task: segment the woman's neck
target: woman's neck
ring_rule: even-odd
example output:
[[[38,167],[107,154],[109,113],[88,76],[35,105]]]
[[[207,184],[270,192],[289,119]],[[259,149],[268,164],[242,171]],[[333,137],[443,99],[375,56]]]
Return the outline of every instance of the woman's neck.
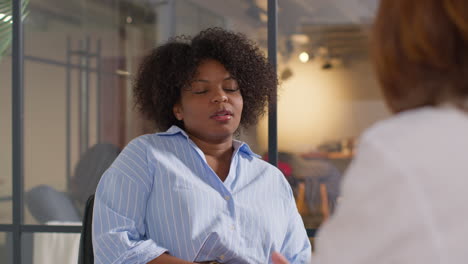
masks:
[[[190,139],[201,149],[205,156],[207,163],[220,179],[221,181],[225,181],[229,173],[232,156],[234,150],[233,145],[233,141],[232,137],[225,140],[212,142],[213,141],[206,141],[192,135],[189,135]]]
[[[233,151],[233,141],[232,137],[221,141],[210,141],[204,140],[192,135],[189,135],[190,139],[199,147],[206,156],[210,156],[216,158],[221,158],[226,156],[227,155],[231,156]]]

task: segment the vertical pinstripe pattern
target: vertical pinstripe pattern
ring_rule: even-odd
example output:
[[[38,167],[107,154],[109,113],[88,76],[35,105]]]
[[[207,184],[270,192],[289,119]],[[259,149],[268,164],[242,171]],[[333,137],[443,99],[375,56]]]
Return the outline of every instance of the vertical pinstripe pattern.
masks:
[[[190,261],[202,261],[215,260],[222,263],[269,263],[272,251],[279,251],[293,263],[308,263],[311,252],[310,244],[301,219],[297,211],[290,187],[279,170],[258,158],[245,143],[234,141],[235,148],[228,177],[223,183],[208,165],[203,154],[181,129],[175,126],[163,133],[142,136],[129,143],[109,169],[104,174],[97,188],[93,220],[93,239],[96,263],[145,263],[168,251],[171,255]]]

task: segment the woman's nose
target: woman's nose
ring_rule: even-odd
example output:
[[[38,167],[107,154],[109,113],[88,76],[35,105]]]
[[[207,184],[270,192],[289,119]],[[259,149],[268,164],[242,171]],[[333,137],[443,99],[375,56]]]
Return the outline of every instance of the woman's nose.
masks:
[[[212,100],[212,102],[217,103],[226,102],[228,101],[228,97],[226,95],[222,94],[218,94],[214,96]]]

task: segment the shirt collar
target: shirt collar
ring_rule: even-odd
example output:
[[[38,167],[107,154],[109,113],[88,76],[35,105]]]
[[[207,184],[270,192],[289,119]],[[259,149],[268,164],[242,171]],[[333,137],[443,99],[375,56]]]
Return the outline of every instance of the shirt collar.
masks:
[[[178,134],[182,134],[185,138],[189,139],[189,138],[185,131],[178,127],[179,126],[173,125],[165,132],[160,132],[155,135],[162,136],[170,136]]]
[[[250,147],[249,147],[247,143],[237,140],[233,140],[234,153],[235,152],[240,151],[254,157],[260,158],[260,155],[257,154],[252,151]]]
[[[248,145],[247,143],[237,140],[233,140],[234,153],[236,153],[239,151],[254,157],[260,158],[260,156],[252,151]],[[179,127],[175,125],[173,125],[165,132],[161,132],[156,134],[156,135],[161,136],[173,136],[177,134],[181,134],[182,135],[189,141],[189,137],[185,131]]]

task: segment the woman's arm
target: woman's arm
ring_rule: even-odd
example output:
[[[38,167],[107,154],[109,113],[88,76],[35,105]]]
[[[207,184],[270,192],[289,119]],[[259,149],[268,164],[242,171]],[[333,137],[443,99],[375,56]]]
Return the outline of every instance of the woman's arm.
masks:
[[[281,247],[280,252],[292,263],[304,264],[310,262],[312,249],[311,250],[311,245],[308,237],[306,231],[304,224],[300,215],[298,212],[292,191],[287,183],[288,186],[289,194],[288,208],[287,206],[288,211],[283,213],[289,217],[288,225],[287,227],[286,236]]]
[[[170,255],[166,253],[163,254],[149,262],[147,263],[150,264],[195,264],[192,262],[186,261],[175,257]]]
[[[148,170],[146,149],[148,144],[142,138],[131,141],[107,171],[103,175],[96,191],[93,215],[93,246],[96,263],[128,263],[145,264],[155,258],[169,250],[162,247],[146,237],[146,204],[151,191],[153,180]]]
[[[146,264],[201,264],[205,263],[207,264],[214,263],[218,263],[216,262],[201,262],[203,263],[195,262],[191,262],[180,259],[170,255],[166,253],[163,254],[149,262]]]

